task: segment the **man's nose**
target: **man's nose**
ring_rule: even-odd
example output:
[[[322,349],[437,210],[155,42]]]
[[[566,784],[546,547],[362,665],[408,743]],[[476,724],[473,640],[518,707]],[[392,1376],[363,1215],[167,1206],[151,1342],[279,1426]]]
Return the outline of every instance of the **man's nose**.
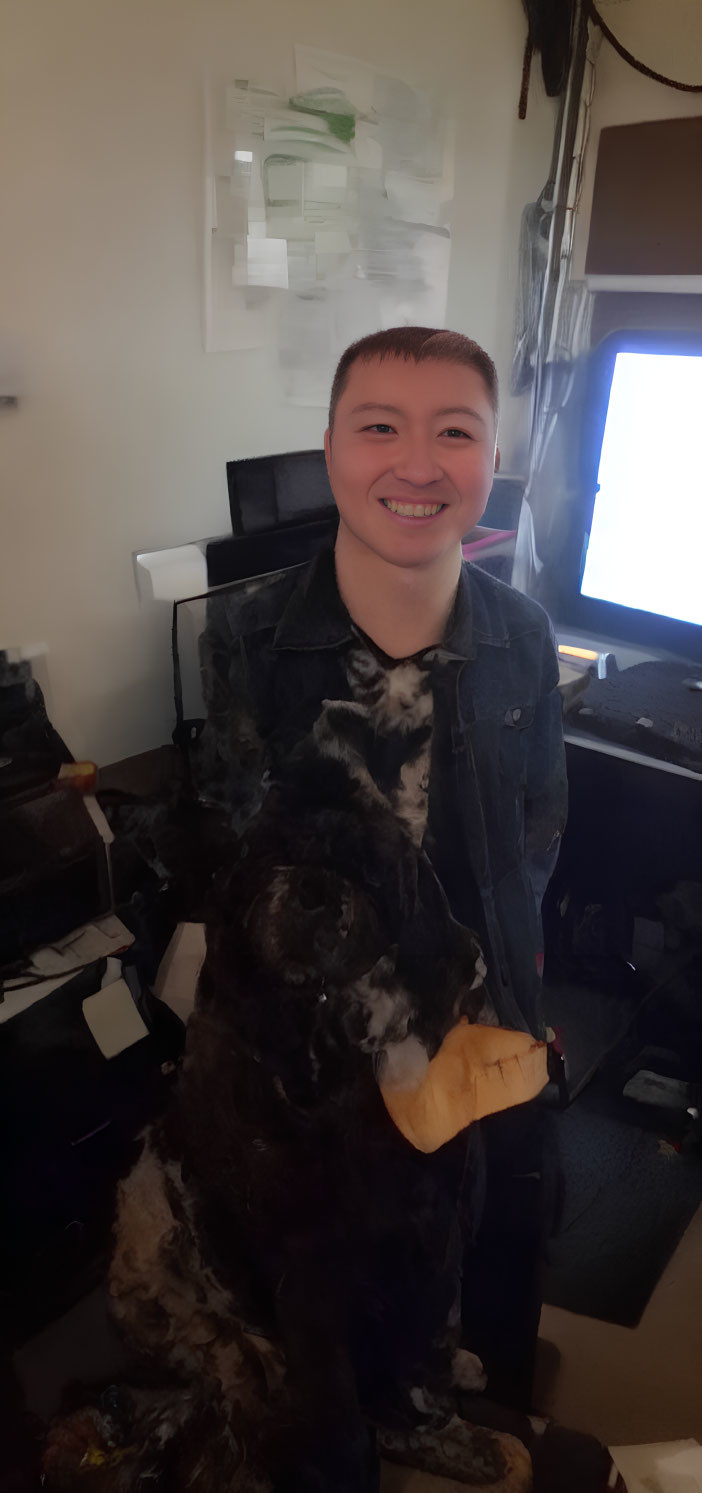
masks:
[[[425,487],[441,479],[443,474],[441,466],[437,460],[432,441],[423,435],[418,434],[411,436],[407,434],[395,456],[393,471],[396,478],[417,487]]]

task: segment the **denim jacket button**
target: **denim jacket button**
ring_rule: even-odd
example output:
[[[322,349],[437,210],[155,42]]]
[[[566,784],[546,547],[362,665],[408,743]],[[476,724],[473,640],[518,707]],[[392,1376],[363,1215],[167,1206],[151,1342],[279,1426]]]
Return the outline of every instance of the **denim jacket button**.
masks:
[[[516,723],[520,720],[522,713],[521,708],[516,708],[511,711],[513,721]]]

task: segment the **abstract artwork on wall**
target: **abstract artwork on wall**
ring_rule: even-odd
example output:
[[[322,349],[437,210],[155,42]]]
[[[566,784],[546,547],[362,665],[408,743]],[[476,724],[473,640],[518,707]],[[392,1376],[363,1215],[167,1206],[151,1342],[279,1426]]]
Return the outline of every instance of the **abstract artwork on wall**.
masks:
[[[453,189],[452,131],[433,100],[419,90],[360,61],[300,45],[296,49],[296,91],[288,98],[241,78],[208,90],[205,238],[205,345],[209,352],[266,346],[277,348],[284,396],[296,404],[325,405],[335,361],[349,341],[379,328],[412,323],[444,325],[450,246],[449,216]]]

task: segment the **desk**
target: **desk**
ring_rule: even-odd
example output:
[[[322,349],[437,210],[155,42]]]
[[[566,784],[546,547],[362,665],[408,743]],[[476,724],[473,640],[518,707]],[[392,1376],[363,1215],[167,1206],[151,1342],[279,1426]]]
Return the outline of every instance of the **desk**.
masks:
[[[702,775],[581,733],[565,732],[570,798],[568,823],[556,872],[547,896],[544,911],[547,960],[563,944],[564,930],[560,909],[565,894],[578,909],[601,906],[606,947],[601,952],[630,960],[635,917],[661,920],[658,898],[681,883],[697,883],[700,925],[696,935],[702,940]]]
[[[565,730],[564,737],[567,746],[572,746],[614,757],[659,771],[676,775],[702,782],[702,774],[670,762],[617,745],[576,730]]]

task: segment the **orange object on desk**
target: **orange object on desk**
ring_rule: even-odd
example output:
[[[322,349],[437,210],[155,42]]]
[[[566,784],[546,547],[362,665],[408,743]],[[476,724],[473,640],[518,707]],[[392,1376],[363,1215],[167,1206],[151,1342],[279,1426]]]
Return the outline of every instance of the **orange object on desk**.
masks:
[[[93,762],[87,761],[62,763],[53,785],[56,789],[70,788],[86,793],[93,793],[97,780],[97,765]]]

